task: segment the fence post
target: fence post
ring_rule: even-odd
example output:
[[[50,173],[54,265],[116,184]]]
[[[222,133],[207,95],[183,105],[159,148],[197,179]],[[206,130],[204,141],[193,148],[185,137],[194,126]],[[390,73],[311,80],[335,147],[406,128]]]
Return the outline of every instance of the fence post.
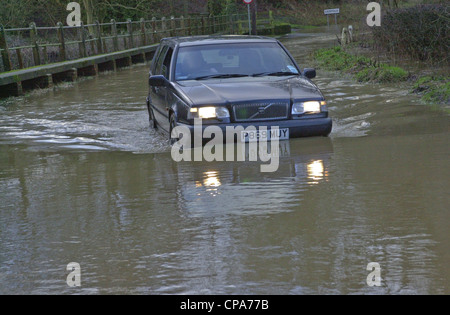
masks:
[[[92,34],[89,34],[90,50],[91,48],[92,54],[96,55],[94,54],[96,54],[95,47],[94,38]]]
[[[36,25],[34,22],[30,24],[30,36],[33,48],[33,53],[34,65],[37,66],[41,64],[40,57],[40,53],[38,44],[37,39],[37,32]]]
[[[189,15],[188,20],[188,35],[191,36],[192,34],[192,28],[191,21],[192,23],[192,19]]]
[[[156,22],[156,17],[153,17],[151,22],[152,30],[152,35],[151,40],[152,38],[152,43],[157,43],[158,39],[157,35]]]
[[[184,36],[186,35],[185,25],[185,21],[184,16],[181,16],[180,19],[180,25],[181,31],[181,35]]]
[[[166,35],[167,26],[166,23],[166,18],[164,17],[163,16],[161,20],[162,28],[162,36],[165,37]]]
[[[216,28],[215,17],[212,15],[209,16],[209,21],[211,21],[212,18],[212,23],[210,22],[210,26],[213,28],[211,29],[207,32],[214,34],[216,32]]]
[[[201,27],[202,35],[205,35],[206,31],[206,19],[203,15],[201,18]]]
[[[17,51],[16,52],[18,60],[19,65],[19,69],[23,69],[24,67],[24,65],[22,53],[20,48],[15,50]]]
[[[170,36],[172,37],[176,36],[176,21],[174,16],[171,16],[171,21],[170,25],[171,23]]]
[[[243,30],[242,23],[239,16],[238,15],[238,20],[237,25],[238,23],[238,29],[239,35],[242,35],[243,34]]]
[[[58,30],[57,30],[59,42],[60,42],[60,47],[59,56],[60,61],[64,61],[67,59],[66,52],[65,42],[63,24],[60,22],[57,23]]]
[[[271,27],[275,26],[274,25],[273,11],[269,10],[269,19],[270,23],[269,21]]]
[[[3,25],[0,25],[0,49],[2,49],[1,53],[5,72],[7,71],[11,71],[13,69],[11,59],[7,43],[6,37],[6,33],[4,28]]]
[[[47,46],[43,46],[43,52],[42,50],[43,56],[43,60],[44,64],[48,64],[50,63],[49,61],[48,54],[48,50]]]
[[[145,24],[145,19],[143,18],[140,19],[141,33],[141,46],[146,46],[147,44],[147,40]]]
[[[113,43],[114,51],[119,51],[118,35],[116,22],[115,19],[111,19],[111,30],[113,38]]]
[[[233,14],[230,14],[228,18],[229,20],[229,21],[230,29],[229,27],[230,34],[235,34],[235,30],[233,18]]]
[[[83,22],[81,22],[79,29],[78,29],[80,41],[79,46],[79,54],[80,58],[84,58],[87,57],[86,40],[85,34],[85,30]]]
[[[98,19],[95,23],[96,27],[97,45],[97,50],[99,54],[103,54],[104,53],[102,40],[101,31],[101,27],[99,22]]]
[[[130,19],[129,19],[126,21],[128,22],[127,26],[129,35],[129,43],[128,48],[130,49],[134,48],[133,30],[132,20]]]

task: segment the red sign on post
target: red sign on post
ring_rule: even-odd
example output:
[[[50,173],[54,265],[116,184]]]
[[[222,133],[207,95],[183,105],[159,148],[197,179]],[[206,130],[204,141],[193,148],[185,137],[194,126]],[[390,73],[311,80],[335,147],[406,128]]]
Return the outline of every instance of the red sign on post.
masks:
[[[252,3],[254,1],[252,0],[243,0],[244,4],[248,4],[248,5]]]

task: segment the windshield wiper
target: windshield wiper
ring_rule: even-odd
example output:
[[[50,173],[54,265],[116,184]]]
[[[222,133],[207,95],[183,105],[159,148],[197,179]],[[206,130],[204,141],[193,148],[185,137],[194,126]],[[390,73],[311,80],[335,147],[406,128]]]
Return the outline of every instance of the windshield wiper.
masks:
[[[204,80],[209,79],[230,78],[247,77],[250,75],[240,74],[215,74],[213,75],[203,76],[195,78],[194,80]]]
[[[260,73],[252,75],[253,77],[270,76],[291,76],[295,75],[298,76],[299,74],[300,73],[290,72],[284,72],[280,71],[278,72],[268,72]]]

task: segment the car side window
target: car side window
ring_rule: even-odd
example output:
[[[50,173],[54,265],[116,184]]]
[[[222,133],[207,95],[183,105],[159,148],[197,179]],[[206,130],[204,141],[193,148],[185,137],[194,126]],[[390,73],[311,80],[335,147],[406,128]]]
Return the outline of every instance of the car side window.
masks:
[[[165,59],[166,54],[169,47],[168,46],[164,46],[161,50],[156,60],[156,64],[153,75],[158,75],[162,74],[161,70],[162,70],[163,63]]]
[[[167,79],[169,79],[171,61],[173,53],[173,49],[171,48],[169,48],[163,62],[161,74]]]

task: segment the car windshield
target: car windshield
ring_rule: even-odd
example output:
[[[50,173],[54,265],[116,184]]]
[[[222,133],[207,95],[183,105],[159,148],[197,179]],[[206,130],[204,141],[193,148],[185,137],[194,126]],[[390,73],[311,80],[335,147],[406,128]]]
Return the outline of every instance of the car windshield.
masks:
[[[178,53],[175,71],[175,81],[191,80],[218,79],[251,76],[272,76],[295,75],[300,74],[294,63],[281,46],[276,43],[244,43],[242,44],[224,44],[181,47]]]

